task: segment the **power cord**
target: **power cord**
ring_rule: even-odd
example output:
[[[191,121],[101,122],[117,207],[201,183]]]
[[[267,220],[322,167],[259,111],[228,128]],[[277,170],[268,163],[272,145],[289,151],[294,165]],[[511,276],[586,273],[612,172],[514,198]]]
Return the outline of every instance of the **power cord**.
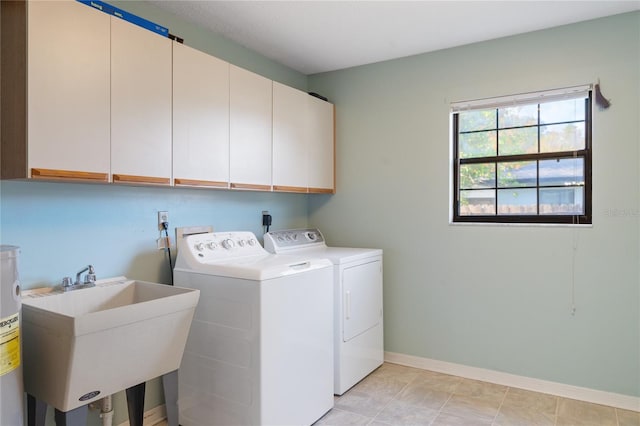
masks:
[[[170,248],[170,242],[169,238],[168,229],[169,225],[168,222],[163,222],[162,224],[163,230],[164,228],[167,243],[167,247],[166,248],[168,256],[168,261],[170,269],[170,278],[171,280],[170,285],[174,286],[172,260]]]

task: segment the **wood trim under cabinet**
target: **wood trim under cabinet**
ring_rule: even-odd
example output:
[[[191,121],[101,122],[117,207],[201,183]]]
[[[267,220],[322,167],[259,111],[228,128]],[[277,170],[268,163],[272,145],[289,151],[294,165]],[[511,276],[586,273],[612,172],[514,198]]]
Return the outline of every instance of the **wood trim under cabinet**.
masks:
[[[31,176],[33,179],[54,180],[68,180],[79,181],[102,182],[109,182],[109,177],[107,173],[77,171],[61,170],[49,169],[31,168]]]
[[[309,188],[308,191],[309,193],[320,194],[335,194],[335,189],[329,188]]]
[[[0,83],[0,115],[2,119],[0,142],[0,179],[27,178],[27,160],[27,2],[1,0],[0,5],[0,38],[1,42],[0,53],[1,60]]]
[[[290,186],[278,185],[274,185],[273,188],[274,191],[283,192],[305,193],[309,190],[305,187]]]
[[[231,183],[230,186],[231,189],[246,190],[267,191],[272,191],[272,187],[268,185],[250,184],[235,183]]]
[[[230,187],[228,182],[214,181],[198,180],[178,178],[174,178],[174,185],[179,186],[193,186],[198,187],[217,188],[221,188],[225,189]]]
[[[133,184],[156,185],[170,185],[170,178],[158,177],[142,176],[119,174],[113,174],[113,183]]]

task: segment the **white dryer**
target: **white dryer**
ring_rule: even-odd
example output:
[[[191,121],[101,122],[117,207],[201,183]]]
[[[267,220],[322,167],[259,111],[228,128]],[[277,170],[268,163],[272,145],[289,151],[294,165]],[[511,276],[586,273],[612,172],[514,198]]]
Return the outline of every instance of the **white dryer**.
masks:
[[[178,242],[178,255],[174,272],[175,285],[200,290],[200,301],[196,310],[179,373],[179,402],[180,424],[184,426],[237,425],[308,425],[313,423],[333,407],[333,315],[332,270],[330,261],[309,256],[274,255],[265,251],[251,232],[219,232],[182,236]]]
[[[383,253],[381,249],[328,247],[319,229],[294,229],[268,232],[264,237],[265,248],[272,253],[301,255],[321,259],[327,258],[334,264],[334,394],[341,395],[383,363],[384,356],[383,339]]]

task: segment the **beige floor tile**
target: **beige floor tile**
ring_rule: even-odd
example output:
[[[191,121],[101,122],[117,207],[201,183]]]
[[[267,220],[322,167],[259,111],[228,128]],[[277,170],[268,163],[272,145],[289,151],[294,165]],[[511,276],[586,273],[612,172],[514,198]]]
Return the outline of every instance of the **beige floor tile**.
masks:
[[[359,425],[366,425],[370,423],[372,419],[358,414],[344,411],[334,408],[324,416],[315,423],[314,422],[314,426],[336,426]]]
[[[403,401],[392,400],[375,418],[375,420],[394,425],[402,426],[423,425],[428,425],[438,416],[438,411],[422,407],[418,407],[402,402]]]
[[[428,371],[424,371],[413,380],[410,384],[419,384],[434,390],[449,393],[453,393],[462,381],[461,377],[458,377],[440,373]]]
[[[445,413],[441,413],[436,418],[430,426],[488,426],[492,424],[491,420],[481,419],[478,418],[461,416],[453,414]]]
[[[640,412],[629,411],[629,410],[616,409],[617,413],[618,420],[619,426],[640,426]]]
[[[492,401],[487,399],[477,398],[469,396],[459,395],[454,394],[442,408],[442,412],[465,418],[476,418],[483,421],[487,420],[491,422],[496,416],[501,401]]]
[[[616,426],[617,422],[616,413],[614,408],[580,401],[563,398],[559,398],[558,406],[557,421],[557,426],[591,426]]]
[[[408,383],[421,374],[423,370],[411,367],[408,367],[397,364],[387,363],[385,362],[379,367],[371,373],[371,376],[386,377],[393,377],[401,381],[405,381]]]
[[[388,404],[392,397],[387,395],[374,395],[356,390],[355,388],[346,393],[335,403],[335,407],[341,410],[350,412],[373,418]]]
[[[559,398],[555,396],[521,389],[513,388],[509,388],[501,406],[515,409],[524,408],[531,409],[538,412],[555,416]]]
[[[372,395],[383,397],[393,397],[399,393],[407,384],[409,381],[405,379],[399,379],[393,376],[380,376],[370,375],[352,388],[350,392],[354,390]]]
[[[479,381],[467,379],[463,379],[456,388],[454,394],[458,396],[462,396],[471,397],[475,399],[480,399],[485,401],[501,403],[507,391],[508,387],[500,385]]]
[[[414,381],[405,387],[394,399],[416,406],[438,410],[448,401],[452,394],[449,392],[444,392],[432,389],[431,387],[420,382]]]
[[[556,421],[555,417],[555,413],[546,413],[532,407],[509,407],[502,406],[493,424],[495,426],[554,426]]]

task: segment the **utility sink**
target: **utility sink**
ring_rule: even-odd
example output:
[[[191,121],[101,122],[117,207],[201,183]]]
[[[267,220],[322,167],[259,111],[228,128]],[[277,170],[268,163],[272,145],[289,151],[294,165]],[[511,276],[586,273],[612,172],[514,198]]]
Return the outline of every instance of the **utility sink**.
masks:
[[[120,278],[98,281],[95,287],[23,297],[22,308],[24,387],[27,393],[61,411],[65,412],[178,369],[199,295],[199,290]]]

